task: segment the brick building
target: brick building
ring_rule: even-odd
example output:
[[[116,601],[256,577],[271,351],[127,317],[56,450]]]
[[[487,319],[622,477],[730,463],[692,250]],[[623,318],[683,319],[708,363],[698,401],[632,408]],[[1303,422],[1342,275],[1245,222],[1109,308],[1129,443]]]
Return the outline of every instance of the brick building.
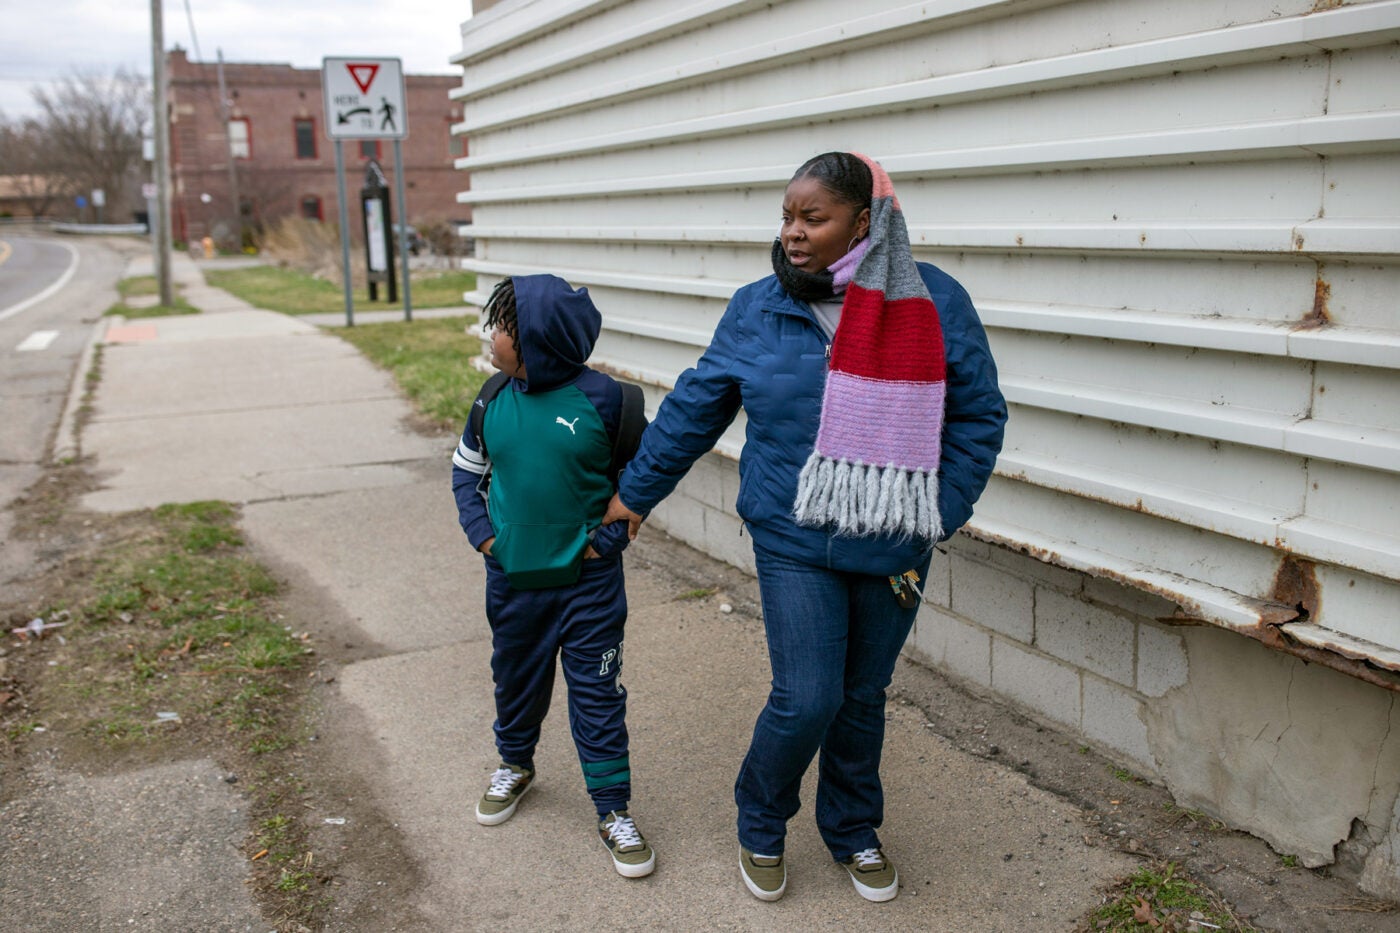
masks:
[[[250,229],[291,214],[335,222],[338,213],[334,144],[326,135],[320,69],[297,68],[283,64],[223,63],[224,83],[231,110],[227,134],[220,106],[218,64],[191,62],[178,46],[166,56],[171,120],[172,231],[176,240],[190,242],[211,234],[221,244],[232,245],[236,237],[233,189],[241,205],[243,226]],[[464,180],[453,168],[453,159],[465,154],[465,138],[451,136],[450,127],[461,120],[461,105],[448,99],[461,80],[451,75],[404,75],[409,136],[400,143],[405,164],[405,205],[393,204],[394,217],[422,227],[438,222],[470,220],[470,210],[454,199]],[[378,159],[394,191],[393,141],[342,140],[352,230],[359,227],[358,194],[368,159]],[[233,173],[228,169],[232,149]]]

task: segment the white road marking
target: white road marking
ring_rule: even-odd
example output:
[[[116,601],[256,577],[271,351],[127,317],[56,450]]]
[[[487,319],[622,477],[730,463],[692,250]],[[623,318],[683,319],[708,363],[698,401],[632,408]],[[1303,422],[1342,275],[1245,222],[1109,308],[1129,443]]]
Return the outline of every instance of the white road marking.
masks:
[[[78,267],[79,261],[78,251],[72,245],[61,242],[57,243],[68,251],[71,256],[71,261],[68,267],[61,277],[47,288],[38,294],[17,304],[11,306],[0,311],[0,322],[46,299],[64,287],[74,275]]]
[[[43,330],[32,333],[15,348],[18,352],[41,351],[47,348],[59,335],[59,331],[49,330]]]

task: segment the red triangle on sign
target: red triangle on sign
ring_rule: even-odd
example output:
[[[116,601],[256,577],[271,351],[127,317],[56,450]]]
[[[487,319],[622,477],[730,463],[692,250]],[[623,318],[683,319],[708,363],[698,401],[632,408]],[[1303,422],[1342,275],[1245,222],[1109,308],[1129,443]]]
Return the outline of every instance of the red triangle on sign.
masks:
[[[373,63],[347,63],[346,67],[355,83],[360,89],[361,93],[367,93],[381,65]]]

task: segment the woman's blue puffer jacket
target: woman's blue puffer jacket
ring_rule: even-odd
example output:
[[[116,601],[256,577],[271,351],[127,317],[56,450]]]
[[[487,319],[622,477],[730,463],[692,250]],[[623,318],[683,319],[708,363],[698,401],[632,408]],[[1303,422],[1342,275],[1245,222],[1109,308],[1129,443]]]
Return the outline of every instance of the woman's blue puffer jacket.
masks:
[[[711,449],[743,406],[749,419],[740,462],[740,486],[737,509],[758,546],[819,567],[890,576],[922,563],[931,543],[890,537],[856,537],[795,525],[792,509],[798,476],[815,443],[827,370],[828,341],[807,304],[790,297],[771,275],[736,291],[702,359],[682,374],[643,435],[638,452],[621,477],[618,490],[624,505],[644,515],[671,492],[695,460]],[[928,263],[916,264],[939,313],[947,363],[947,391],[938,498],[945,538],[966,523],[990,476],[1002,443],[1007,411],[983,328],[966,291],[950,276]],[[884,352],[897,355],[901,348],[891,345]]]

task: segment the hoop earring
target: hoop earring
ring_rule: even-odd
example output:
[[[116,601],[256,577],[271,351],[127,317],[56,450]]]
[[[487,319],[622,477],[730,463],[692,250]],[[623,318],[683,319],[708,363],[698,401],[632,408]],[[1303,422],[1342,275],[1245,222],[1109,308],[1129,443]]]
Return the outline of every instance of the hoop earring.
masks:
[[[852,237],[848,244],[847,252],[849,253],[854,247],[862,238],[859,234],[856,236]]]

